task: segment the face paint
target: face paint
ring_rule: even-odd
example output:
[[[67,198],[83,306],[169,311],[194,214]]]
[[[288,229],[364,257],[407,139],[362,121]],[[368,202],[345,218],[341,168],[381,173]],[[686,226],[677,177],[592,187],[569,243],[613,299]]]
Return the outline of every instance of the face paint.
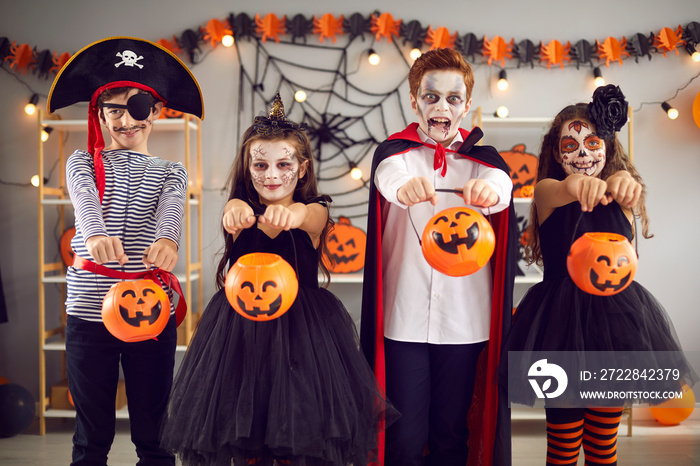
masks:
[[[602,171],[604,167],[606,159],[605,141],[600,138],[591,130],[592,124],[586,121],[574,120],[569,120],[562,125],[559,148],[560,162],[567,175],[574,174],[581,174],[589,176],[598,176]]]
[[[458,132],[461,123],[470,108],[471,100],[467,101],[466,90],[463,74],[455,70],[433,70],[428,72],[423,76],[417,97],[411,96],[411,105],[418,118],[419,126],[423,132],[438,143],[446,146],[450,144]]]
[[[295,149],[288,140],[263,140],[253,144],[250,150],[250,173],[253,184],[260,197],[261,201],[266,204],[281,204],[290,205],[299,177],[304,175],[305,169],[300,165],[296,156]]]

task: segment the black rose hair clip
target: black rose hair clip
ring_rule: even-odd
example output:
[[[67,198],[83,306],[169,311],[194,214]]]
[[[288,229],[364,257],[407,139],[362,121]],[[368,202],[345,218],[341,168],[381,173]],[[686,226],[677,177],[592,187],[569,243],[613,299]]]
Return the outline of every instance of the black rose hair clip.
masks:
[[[267,117],[262,115],[255,117],[253,125],[254,132],[263,137],[274,136],[284,136],[284,130],[301,131],[306,131],[306,124],[298,124],[291,121],[287,120],[285,116],[284,105],[280,96],[279,92],[277,92],[272,106]]]
[[[627,123],[628,119],[628,109],[629,105],[619,86],[610,84],[596,88],[594,92],[592,100],[587,106],[587,110],[589,117],[596,127],[596,131],[598,136],[604,139],[609,139]]]

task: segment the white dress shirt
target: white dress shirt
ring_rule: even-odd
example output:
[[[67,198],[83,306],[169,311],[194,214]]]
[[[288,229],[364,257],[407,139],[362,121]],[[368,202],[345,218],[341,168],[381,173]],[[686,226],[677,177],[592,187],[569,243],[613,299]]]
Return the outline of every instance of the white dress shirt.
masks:
[[[488,209],[472,208],[486,215],[504,210],[509,206],[512,188],[510,176],[502,170],[485,166],[453,152],[446,152],[447,171],[444,177],[433,167],[434,149],[424,146],[420,146],[404,153],[388,157],[377,166],[374,182],[377,188],[387,202],[383,203],[382,248],[384,327],[384,337],[400,341],[439,344],[469,344],[488,340],[491,310],[492,278],[489,264],[473,274],[462,277],[447,276],[431,268],[423,257],[418,237],[409,219],[407,207],[397,199],[397,190],[414,176],[426,176],[435,188],[460,189],[470,179],[478,178],[487,181],[498,195],[499,202]],[[447,208],[465,205],[462,196],[450,193],[438,193],[439,201],[436,207],[425,201],[410,208],[411,217],[420,236],[430,217]],[[448,148],[456,151],[464,140],[459,132]],[[418,133],[422,141],[434,145],[434,141],[418,128]]]

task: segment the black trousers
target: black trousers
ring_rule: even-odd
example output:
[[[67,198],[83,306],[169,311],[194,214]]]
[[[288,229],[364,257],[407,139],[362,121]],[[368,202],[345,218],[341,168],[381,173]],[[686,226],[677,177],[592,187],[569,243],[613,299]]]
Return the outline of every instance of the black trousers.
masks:
[[[465,466],[468,455],[467,441],[468,437],[467,418],[472,398],[477,362],[486,342],[462,345],[440,345],[404,342],[385,339],[386,391],[388,398],[401,413],[401,417],[386,430],[386,466],[418,466],[422,465]],[[426,445],[429,453],[424,457]]]
[[[73,441],[73,465],[107,465],[107,457],[114,438],[116,427],[115,401],[119,376],[120,361],[124,375],[132,440],[136,447],[139,466],[175,466],[174,457],[159,447],[160,422],[168,401],[173,379],[175,348],[177,340],[175,319],[173,315],[159,338],[140,342],[126,343],[112,336],[101,322],[90,322],[68,315],[66,334],[66,353],[69,387],[76,409],[76,426]]]

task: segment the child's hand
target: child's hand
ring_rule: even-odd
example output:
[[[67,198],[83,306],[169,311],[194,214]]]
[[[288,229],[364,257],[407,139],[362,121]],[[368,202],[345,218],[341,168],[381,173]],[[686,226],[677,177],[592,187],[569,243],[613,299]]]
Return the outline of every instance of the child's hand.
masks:
[[[642,184],[637,181],[625,170],[621,170],[610,176],[606,181],[607,183],[607,191],[614,200],[623,207],[634,208],[639,200],[643,190]]]
[[[164,238],[160,238],[150,246],[144,250],[142,261],[147,268],[154,266],[168,272],[172,271],[178,259],[177,244],[171,240]]]
[[[122,244],[118,237],[109,237],[100,235],[88,238],[85,242],[87,250],[97,264],[101,264],[113,261],[118,261],[119,265],[123,265],[128,261],[128,257],[124,252]]]
[[[234,235],[243,229],[250,228],[255,222],[254,210],[246,203],[235,198],[227,203],[222,220],[223,228],[229,233]]]
[[[290,230],[296,224],[295,222],[296,218],[294,213],[287,207],[280,205],[268,205],[264,214],[258,218],[259,223],[263,224],[276,229]]]
[[[435,190],[431,182],[426,177],[414,177],[398,189],[397,194],[398,200],[405,205],[409,207],[421,202],[428,201],[433,205],[436,205],[438,201],[438,197],[435,193]]]
[[[599,178],[585,175],[573,174],[566,177],[566,185],[568,193],[579,201],[584,212],[592,211],[594,207],[599,204],[607,205],[612,201],[612,197],[607,193],[607,183]]]
[[[471,179],[466,183],[462,189],[462,194],[465,204],[483,208],[495,205],[499,200],[499,196],[485,180],[479,179]]]

